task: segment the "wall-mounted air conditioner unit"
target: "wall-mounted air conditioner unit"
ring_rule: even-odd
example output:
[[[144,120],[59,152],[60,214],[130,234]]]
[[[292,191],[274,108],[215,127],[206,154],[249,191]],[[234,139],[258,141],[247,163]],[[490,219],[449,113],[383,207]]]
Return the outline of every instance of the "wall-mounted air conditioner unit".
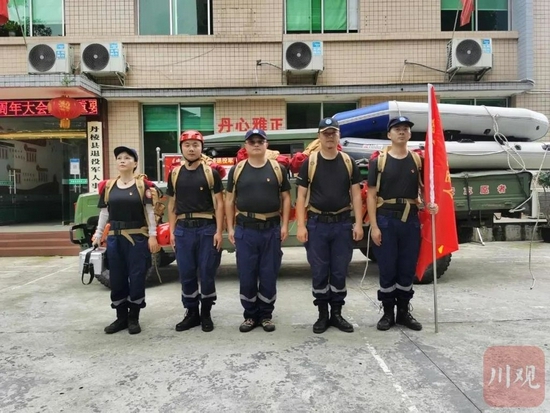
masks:
[[[93,76],[98,77],[117,75],[124,75],[127,70],[124,48],[123,44],[119,42],[108,42],[104,43],[83,43],[80,45],[81,65],[81,72],[89,74]]]
[[[322,72],[324,68],[323,61],[323,41],[308,41],[304,42],[300,41],[283,42],[283,71],[289,73]]]
[[[449,42],[447,46],[447,73],[457,72],[458,73],[476,73],[485,72],[492,68],[492,39],[454,39]]]
[[[44,43],[42,44],[27,44],[27,58],[28,74],[34,74],[63,73],[73,73],[73,50],[68,43]]]

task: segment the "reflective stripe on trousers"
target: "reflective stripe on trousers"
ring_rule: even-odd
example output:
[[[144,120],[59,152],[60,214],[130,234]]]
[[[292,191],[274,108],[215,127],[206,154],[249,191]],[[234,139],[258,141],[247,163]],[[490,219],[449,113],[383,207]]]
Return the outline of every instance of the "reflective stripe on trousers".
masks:
[[[346,278],[353,251],[352,223],[348,221],[329,223],[320,223],[314,216],[307,220],[308,240],[305,244],[308,261],[311,267],[312,277],[312,290],[314,298],[314,304],[328,303],[343,305],[347,294],[346,283]]]
[[[176,244],[176,257],[180,280],[182,287],[182,303],[185,308],[192,308],[199,306],[199,295],[202,302],[208,302],[213,303],[216,299],[215,278],[221,259],[221,252],[216,249],[213,244],[213,240],[216,230],[216,224],[212,224],[194,228],[187,228],[177,225],[174,232]],[[200,291],[198,278],[200,274]]]
[[[271,318],[276,298],[276,281],[281,266],[282,256],[280,230],[280,226],[261,230],[246,228],[237,225],[235,229],[236,255],[237,269],[239,274],[241,303],[244,310],[243,315],[245,319],[250,318],[258,320],[265,318]]]

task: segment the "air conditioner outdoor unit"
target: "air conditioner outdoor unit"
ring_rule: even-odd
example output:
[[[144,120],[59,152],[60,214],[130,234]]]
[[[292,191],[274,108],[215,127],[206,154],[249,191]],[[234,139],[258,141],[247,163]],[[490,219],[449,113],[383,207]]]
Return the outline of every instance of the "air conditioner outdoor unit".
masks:
[[[81,72],[86,73],[97,77],[117,75],[124,75],[127,70],[124,48],[123,44],[119,42],[108,42],[106,43],[83,43],[80,45],[81,63]]]
[[[73,50],[68,43],[44,43],[42,44],[27,44],[27,56],[28,74],[34,74],[61,73],[73,73]]]
[[[324,67],[323,62],[323,41],[309,41],[305,42],[299,41],[294,41],[292,42],[283,42],[283,71],[294,73],[317,72],[319,73],[323,71]]]
[[[464,73],[476,73],[487,70],[492,68],[492,39],[452,39],[447,45],[447,73],[455,72]]]

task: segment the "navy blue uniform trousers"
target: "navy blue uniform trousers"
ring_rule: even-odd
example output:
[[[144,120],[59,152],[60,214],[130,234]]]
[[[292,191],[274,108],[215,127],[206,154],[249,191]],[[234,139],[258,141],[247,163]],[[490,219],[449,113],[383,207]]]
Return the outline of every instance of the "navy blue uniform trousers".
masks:
[[[240,283],[240,298],[244,311],[244,319],[253,319],[259,321],[263,319],[271,319],[276,299],[276,283],[282,260],[280,225],[272,228],[260,229],[246,228],[238,224],[235,228],[236,260]]]
[[[146,274],[151,265],[151,257],[148,245],[148,236],[139,235],[130,235],[136,245],[133,245],[127,238],[122,235],[109,235],[107,238],[107,253],[111,291],[112,309],[127,302],[143,308],[145,307],[145,288]]]
[[[176,244],[176,257],[182,289],[182,303],[185,308],[197,308],[199,304],[199,294],[201,303],[213,303],[216,299],[215,278],[217,270],[220,264],[221,256],[221,251],[218,251],[213,244],[213,240],[216,230],[216,224],[215,223],[193,228],[187,228],[180,225],[176,225],[174,232]],[[198,274],[200,277],[200,291],[199,293]]]
[[[383,302],[394,302],[396,298],[411,299],[414,293],[413,284],[420,247],[421,236],[419,219],[416,213],[410,213],[406,222],[401,221],[401,212],[396,212],[394,216],[389,216],[377,214],[377,223],[382,235],[382,241],[381,246],[372,245],[373,251],[378,264],[380,287],[378,291],[378,299]]]
[[[349,219],[340,222],[328,223],[319,222],[317,216],[312,216],[307,219],[308,240],[305,244],[307,259],[312,271],[312,290],[314,298],[314,306],[323,303],[328,303],[336,305],[344,305],[347,293],[346,284],[346,279],[353,252],[353,243],[352,224]]]

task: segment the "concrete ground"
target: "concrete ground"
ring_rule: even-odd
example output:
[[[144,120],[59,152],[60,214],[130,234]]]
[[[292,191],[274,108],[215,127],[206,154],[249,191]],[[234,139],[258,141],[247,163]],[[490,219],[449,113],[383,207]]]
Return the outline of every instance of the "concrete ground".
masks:
[[[425,326],[421,333],[395,327],[387,332],[378,332],[375,326],[380,316],[376,299],[377,265],[371,263],[361,285],[365,259],[357,251],[350,269],[347,304],[343,313],[357,328],[351,335],[331,328],[321,336],[311,333],[316,314],[312,301],[308,266],[302,248],[285,249],[274,319],[278,330],[268,334],[260,328],[244,335],[237,330],[243,316],[238,297],[238,282],[233,255],[225,253],[217,284],[219,299],[213,311],[215,330],[205,334],[199,328],[179,333],[173,327],[183,318],[179,285],[174,265],[164,273],[164,283],[147,288],[147,307],[142,313],[142,334],[131,336],[125,331],[109,336],[102,329],[113,320],[108,290],[97,282],[85,287],[80,282],[77,257],[0,258],[0,412],[413,412],[550,411],[550,401],[545,401],[537,408],[521,410],[491,408],[484,399],[483,355],[490,346],[538,346],[547,358],[550,344],[549,273],[550,245],[533,243],[531,270],[537,281],[531,291],[528,242],[492,242],[485,245],[466,244],[455,254],[450,268],[438,282],[439,333],[434,332],[433,285],[417,286],[413,313]],[[542,367],[529,384],[545,386]]]

